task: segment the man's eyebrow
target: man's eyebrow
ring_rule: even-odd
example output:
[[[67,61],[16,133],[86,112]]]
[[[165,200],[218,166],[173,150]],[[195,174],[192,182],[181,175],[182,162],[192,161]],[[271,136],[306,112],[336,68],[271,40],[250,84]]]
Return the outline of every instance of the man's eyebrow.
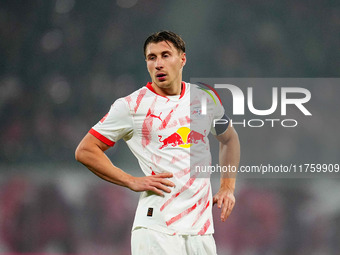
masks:
[[[162,56],[164,54],[171,54],[173,52],[169,50],[166,50],[161,52]]]
[[[147,57],[152,56],[156,56],[155,55],[154,53],[150,53],[145,56]]]
[[[170,54],[173,52],[169,50],[165,50],[160,53],[161,55],[166,54]],[[156,56],[156,54],[154,53],[150,53],[145,57]]]

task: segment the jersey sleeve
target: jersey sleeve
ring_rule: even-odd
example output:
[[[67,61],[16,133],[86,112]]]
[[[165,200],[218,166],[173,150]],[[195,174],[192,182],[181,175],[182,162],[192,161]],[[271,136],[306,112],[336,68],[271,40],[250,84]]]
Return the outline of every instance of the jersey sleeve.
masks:
[[[118,99],[111,107],[109,112],[94,126],[93,126],[89,132],[91,134],[104,143],[109,146],[113,146],[116,142],[122,138],[125,140],[131,138],[133,130],[133,123],[131,115],[128,107],[122,99]]]
[[[228,129],[230,120],[228,116],[225,114],[225,110],[219,97],[213,92],[211,92],[215,100],[214,101],[215,106],[214,109],[214,119],[212,123],[211,129],[211,133],[214,135],[218,135],[222,134]]]

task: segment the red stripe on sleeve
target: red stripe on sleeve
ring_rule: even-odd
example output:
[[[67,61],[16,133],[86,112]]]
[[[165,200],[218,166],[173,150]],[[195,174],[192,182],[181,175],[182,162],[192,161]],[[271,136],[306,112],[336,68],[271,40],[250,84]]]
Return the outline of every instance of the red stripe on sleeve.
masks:
[[[92,128],[91,129],[89,132],[91,134],[101,141],[107,145],[111,147],[114,146],[115,142],[112,141],[107,138]]]

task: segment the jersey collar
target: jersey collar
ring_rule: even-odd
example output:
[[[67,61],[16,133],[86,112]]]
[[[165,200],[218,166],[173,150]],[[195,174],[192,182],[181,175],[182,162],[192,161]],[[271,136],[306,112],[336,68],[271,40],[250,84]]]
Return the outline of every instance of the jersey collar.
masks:
[[[180,99],[184,96],[186,88],[186,85],[184,81],[182,81],[181,84],[182,85],[181,88],[181,93],[179,99]],[[165,96],[159,95],[153,88],[151,84],[152,84],[152,82],[148,82],[146,86],[146,87],[154,93],[160,96],[165,97],[167,96]]]

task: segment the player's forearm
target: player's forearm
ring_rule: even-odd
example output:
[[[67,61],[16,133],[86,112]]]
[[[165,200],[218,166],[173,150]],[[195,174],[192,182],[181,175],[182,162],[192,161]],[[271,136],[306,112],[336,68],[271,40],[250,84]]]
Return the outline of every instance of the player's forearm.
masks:
[[[128,187],[128,184],[132,176],[126,173],[117,167],[113,165],[109,158],[105,154],[105,153],[98,148],[84,148],[78,147],[76,153],[76,160],[84,165],[91,171],[99,177],[107,181],[121,186]]]
[[[228,140],[220,143],[220,147],[219,160],[220,165],[226,167],[225,169],[229,170],[230,171],[221,172],[221,188],[226,188],[231,190],[234,191],[235,187],[237,171],[239,164],[240,158],[240,145],[237,133],[235,132],[230,136]]]

